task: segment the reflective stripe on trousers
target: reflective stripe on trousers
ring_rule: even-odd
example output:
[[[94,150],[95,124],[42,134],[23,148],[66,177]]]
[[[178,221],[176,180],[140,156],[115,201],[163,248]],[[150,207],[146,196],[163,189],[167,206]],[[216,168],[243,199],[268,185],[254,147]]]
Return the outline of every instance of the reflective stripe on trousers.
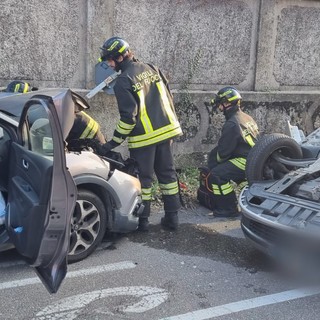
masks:
[[[142,200],[145,201],[150,201],[152,198],[152,189],[151,187],[149,188],[143,188],[141,189],[142,193]]]
[[[179,191],[179,189],[178,182],[176,181],[171,183],[165,184],[158,183],[162,194],[165,195],[174,195],[178,193]]]
[[[227,182],[227,183],[219,185],[213,184],[212,185],[213,194],[218,195],[226,195],[234,191],[233,185],[229,182]]]

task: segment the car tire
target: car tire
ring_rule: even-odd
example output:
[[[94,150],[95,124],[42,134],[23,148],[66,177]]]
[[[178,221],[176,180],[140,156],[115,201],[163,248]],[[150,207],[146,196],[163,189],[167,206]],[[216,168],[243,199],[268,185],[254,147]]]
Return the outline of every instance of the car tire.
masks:
[[[297,159],[303,159],[303,154],[300,145],[292,138],[284,134],[277,133],[267,134],[261,137],[250,151],[247,158],[246,169],[246,177],[250,186],[254,182],[265,180],[274,180],[282,178],[286,173],[295,169],[294,167],[286,166],[272,158],[273,153],[278,153],[288,158]]]
[[[107,214],[106,209],[101,199],[96,194],[91,191],[83,189],[78,190],[77,200],[71,223],[70,247],[69,249],[68,262],[72,263],[80,261],[92,254],[96,248],[101,242],[105,234],[107,225]]]

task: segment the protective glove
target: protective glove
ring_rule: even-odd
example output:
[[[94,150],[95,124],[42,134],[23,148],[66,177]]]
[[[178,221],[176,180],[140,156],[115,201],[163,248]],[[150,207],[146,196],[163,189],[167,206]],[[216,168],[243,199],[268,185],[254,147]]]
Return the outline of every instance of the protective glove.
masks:
[[[84,149],[85,148],[90,147],[94,148],[92,146],[92,140],[94,139],[73,139],[67,141],[67,149],[70,151],[80,151]]]
[[[100,144],[97,148],[97,153],[102,156],[106,156],[114,147],[114,145],[109,141],[104,144]]]

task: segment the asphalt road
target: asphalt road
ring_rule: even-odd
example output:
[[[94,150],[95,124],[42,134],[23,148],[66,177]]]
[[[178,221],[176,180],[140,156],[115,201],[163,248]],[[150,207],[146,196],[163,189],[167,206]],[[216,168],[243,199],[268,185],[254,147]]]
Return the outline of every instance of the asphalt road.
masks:
[[[14,250],[0,255],[0,319],[10,320],[47,319],[115,320],[119,319],[146,320],[190,320],[213,319],[243,320],[258,319],[319,319],[320,309],[319,303],[320,289],[316,287],[303,288],[290,278],[281,274],[269,260],[250,245],[241,232],[239,219],[230,220],[213,218],[205,208],[198,208],[180,213],[181,224],[178,232],[168,232],[161,229],[159,224],[162,213],[154,213],[151,218],[153,224],[149,233],[134,233],[106,238],[102,245],[92,256],[81,262],[70,265],[68,275],[57,294],[50,295],[39,281],[32,269],[24,264]]]

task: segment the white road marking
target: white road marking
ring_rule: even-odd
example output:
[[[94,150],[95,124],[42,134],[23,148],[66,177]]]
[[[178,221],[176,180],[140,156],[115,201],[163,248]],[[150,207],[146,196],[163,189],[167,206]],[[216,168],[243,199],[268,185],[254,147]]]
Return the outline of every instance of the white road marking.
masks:
[[[169,295],[164,289],[141,286],[132,286],[128,287],[123,287],[111,288],[89,292],[69,297],[65,299],[56,302],[36,314],[35,320],[58,320],[56,319],[71,320],[76,319],[85,307],[95,300],[101,301],[103,298],[119,296],[132,296],[136,298],[141,298],[138,302],[128,305],[123,306],[119,305],[114,306],[117,311],[135,313],[142,313],[156,307],[166,301]],[[114,315],[111,310],[104,308],[104,314],[106,311],[108,315]]]
[[[0,263],[0,268],[8,268],[13,267],[19,265],[27,265],[25,264],[27,263],[22,260],[18,260],[14,262],[4,262]]]
[[[73,278],[81,276],[85,276],[88,275],[114,271],[126,269],[131,269],[137,267],[135,266],[137,265],[132,262],[128,261],[124,261],[122,262],[105,265],[98,266],[91,268],[68,272],[66,278]],[[22,279],[14,281],[0,283],[0,290],[2,290],[16,287],[20,287],[41,283],[40,279],[36,277],[34,278],[30,278]]]
[[[201,320],[210,319],[242,311],[260,307],[284,302],[296,299],[315,295],[320,294],[320,287],[314,288],[297,289],[286,291],[278,293],[255,298],[240,301],[223,305],[200,310],[195,311],[184,314],[179,315],[160,319],[161,320]]]
[[[117,310],[121,309],[123,312],[142,313],[160,305],[168,299],[169,293],[163,289],[141,286],[133,287],[135,286],[127,287],[112,288],[89,292],[70,297],[59,301],[50,306],[48,306],[36,315],[35,320],[44,320],[48,319],[55,320],[61,319],[66,320],[71,320],[76,319],[82,309],[95,300],[112,296],[132,296],[140,298],[138,302],[131,305],[121,306]],[[304,288],[286,291],[278,293],[231,303],[178,315],[159,319],[162,320],[205,320],[256,308],[320,294],[320,287]],[[124,261],[122,262],[98,266],[91,268],[68,272],[67,278],[72,278],[106,272],[135,268],[137,265],[130,261]],[[20,280],[0,283],[0,290],[36,284],[40,283],[39,278],[28,278]],[[112,314],[112,312],[107,310],[108,314]]]

